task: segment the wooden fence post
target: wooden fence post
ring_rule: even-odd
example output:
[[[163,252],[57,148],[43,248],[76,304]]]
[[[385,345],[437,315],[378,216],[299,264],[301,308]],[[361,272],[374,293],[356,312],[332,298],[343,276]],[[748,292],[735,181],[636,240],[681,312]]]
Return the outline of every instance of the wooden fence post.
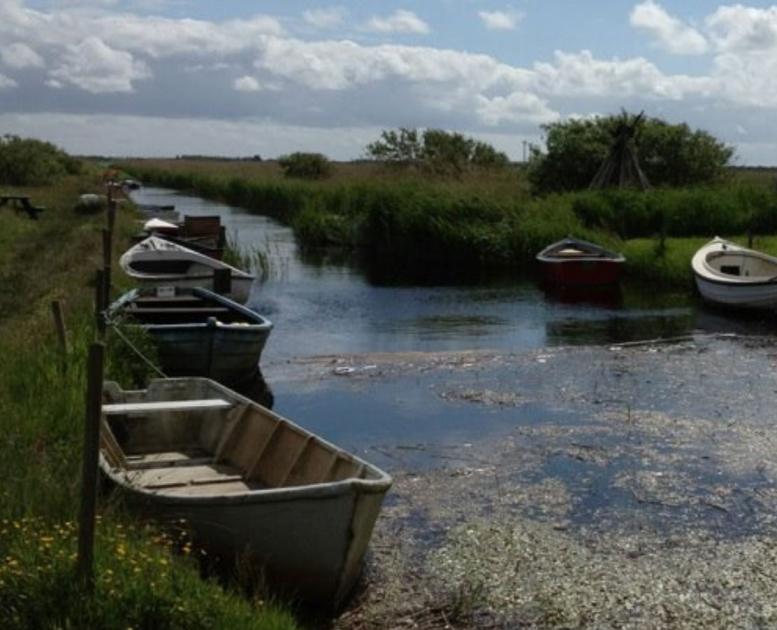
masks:
[[[104,336],[106,328],[106,323],[104,313],[106,307],[105,302],[105,271],[99,268],[96,273],[95,288],[95,316],[97,332],[101,340]]]
[[[103,253],[104,285],[105,290],[103,304],[106,308],[110,303],[110,298],[112,271],[112,234],[110,229],[104,228],[102,231]]]
[[[89,347],[88,366],[88,384],[86,396],[86,407],[84,437],[82,457],[82,479],[77,562],[77,574],[87,590],[91,592],[94,587],[93,551],[97,489],[97,483],[99,448],[99,438],[102,401],[104,344],[96,341]]]
[[[107,227],[109,231],[112,239],[114,232],[115,223],[117,208],[117,203],[115,199],[109,198],[107,213]]]
[[[54,300],[51,304],[52,313],[60,347],[64,356],[68,353],[68,345],[62,305],[61,300]]]

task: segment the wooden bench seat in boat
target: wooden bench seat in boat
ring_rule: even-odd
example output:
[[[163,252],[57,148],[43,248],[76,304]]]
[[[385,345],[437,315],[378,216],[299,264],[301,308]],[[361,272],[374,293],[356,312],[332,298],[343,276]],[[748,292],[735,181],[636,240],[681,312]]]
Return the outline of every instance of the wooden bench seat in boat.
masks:
[[[225,314],[232,312],[227,307],[216,307],[212,306],[206,307],[148,307],[136,305],[132,305],[125,310],[129,313],[134,314],[136,313],[144,315],[157,314],[167,314],[171,315],[178,314],[217,315]]]
[[[201,411],[228,409],[233,406],[231,402],[221,399],[204,399],[200,400],[168,401],[159,401],[132,403],[122,403],[106,404],[102,406],[104,416],[121,415],[128,415],[139,414],[143,415],[151,413]]]

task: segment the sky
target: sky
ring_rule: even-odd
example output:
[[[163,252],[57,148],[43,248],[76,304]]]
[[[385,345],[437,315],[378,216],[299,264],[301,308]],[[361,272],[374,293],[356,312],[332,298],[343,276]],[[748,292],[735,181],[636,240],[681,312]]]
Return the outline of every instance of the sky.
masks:
[[[191,154],[276,157],[295,151],[315,151],[337,160],[358,159],[385,128],[439,128],[485,140],[517,160],[522,160],[527,142],[542,145],[543,125],[567,119],[617,113],[623,108],[707,131],[734,147],[736,165],[777,165],[777,8],[767,3],[727,4],[697,0],[431,0],[418,1],[200,0],[0,0],[0,132],[42,138],[75,153],[120,156],[168,156]]]

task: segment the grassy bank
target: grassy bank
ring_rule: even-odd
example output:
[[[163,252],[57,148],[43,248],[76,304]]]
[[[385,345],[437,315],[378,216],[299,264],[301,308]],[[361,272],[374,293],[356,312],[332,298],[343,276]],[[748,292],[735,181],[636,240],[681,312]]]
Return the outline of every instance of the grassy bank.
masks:
[[[96,545],[96,587],[93,595],[86,594],[74,579],[77,510],[79,505],[80,457],[84,413],[86,348],[94,337],[91,318],[93,291],[92,278],[101,261],[101,234],[105,217],[74,214],[72,207],[79,193],[100,191],[99,180],[91,174],[63,179],[52,187],[25,189],[35,203],[48,206],[38,222],[2,209],[4,229],[0,234],[0,276],[4,289],[0,294],[0,388],[0,476],[0,617],[5,627],[120,628],[296,628],[293,617],[272,605],[248,600],[200,578],[194,551],[184,540],[171,540],[150,527],[138,525],[108,494],[101,498]],[[141,383],[146,369],[129,358],[115,339],[109,337],[106,376],[127,386]],[[65,357],[58,344],[51,318],[50,304],[55,298],[64,301],[70,350]],[[131,212],[119,212],[116,251],[121,251],[136,228]],[[124,282],[116,273],[116,284]]]
[[[284,179],[277,165],[266,163],[202,161],[148,160],[127,163],[121,166],[146,183],[190,191],[278,218],[292,227],[303,246],[334,245],[358,250],[372,265],[411,270],[429,266],[462,267],[525,267],[531,265],[537,252],[551,242],[571,234],[623,251],[629,260],[627,273],[633,277],[681,286],[690,284],[689,263],[694,250],[715,235],[777,234],[777,194],[768,175],[738,172],[717,187],[653,190],[643,193],[630,191],[580,192],[532,199],[520,170],[464,176],[454,182],[383,170],[373,164],[339,165],[332,180],[311,182]],[[666,250],[659,249],[659,234],[666,236]],[[765,238],[760,241],[769,252],[772,239]]]

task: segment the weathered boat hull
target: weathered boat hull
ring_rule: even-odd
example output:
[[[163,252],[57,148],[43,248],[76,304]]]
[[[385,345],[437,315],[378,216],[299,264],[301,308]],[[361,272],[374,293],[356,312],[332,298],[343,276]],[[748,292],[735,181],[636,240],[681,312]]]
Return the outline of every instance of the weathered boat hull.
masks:
[[[121,489],[131,504],[158,520],[179,522],[184,519],[198,543],[213,554],[258,563],[267,576],[270,587],[283,586],[283,592],[329,609],[341,606],[359,578],[365,552],[384,497],[392,482],[388,474],[248,399],[207,378],[155,379],[146,390],[122,391],[116,383],[105,384],[101,443],[100,466],[104,474]],[[183,455],[181,437],[198,445],[199,455]],[[122,431],[116,439],[108,413]],[[155,407],[153,414],[142,409]]]
[[[213,274],[203,274],[194,276],[173,276],[158,278],[138,277],[133,275],[133,279],[142,287],[158,287],[173,286],[181,288],[205,288],[213,291],[218,292],[216,283]],[[252,277],[237,277],[233,275],[231,279],[231,287],[229,291],[223,294],[238,302],[245,303],[250,295],[253,279]]]
[[[696,275],[695,279],[697,288],[702,297],[709,302],[721,305],[742,308],[765,309],[777,307],[777,283],[752,284],[736,286],[713,282]]]
[[[347,598],[358,580],[362,561],[384,498],[385,489],[372,493],[344,488],[327,491],[322,488],[301,491],[297,489],[277,490],[251,497],[239,496],[223,496],[204,505],[161,495],[153,498],[124,487],[127,497],[135,507],[158,520],[174,523],[185,521],[197,543],[221,559],[247,562],[261,567],[270,584],[279,585],[285,595],[327,608],[336,607]]]
[[[574,261],[541,261],[541,267],[544,280],[551,284],[566,286],[589,286],[618,284],[622,275],[622,264],[618,262],[595,260],[576,260]]]
[[[200,287],[188,289],[177,288],[168,303],[152,291],[141,289],[128,292],[111,305],[108,311],[108,320],[119,320],[124,325],[141,327],[154,339],[161,368],[168,376],[194,376],[207,377],[225,384],[238,384],[255,375],[265,345],[272,329],[272,323],[261,315],[229,299]],[[220,320],[213,312],[198,314],[198,306],[219,307],[223,314]],[[179,299],[196,301],[193,309],[180,308]],[[153,300],[151,313],[140,306],[143,300]],[[166,308],[172,309],[168,315]]]
[[[270,327],[260,330],[242,329],[213,322],[205,325],[151,326],[146,328],[156,342],[158,356],[164,372],[171,376],[200,376],[207,377],[226,384],[235,384],[253,375],[258,368],[260,357],[270,333]]]
[[[745,248],[716,237],[697,251],[691,262],[697,288],[701,296],[708,302],[728,307],[755,309],[767,309],[777,307],[777,259],[766,254]]]

